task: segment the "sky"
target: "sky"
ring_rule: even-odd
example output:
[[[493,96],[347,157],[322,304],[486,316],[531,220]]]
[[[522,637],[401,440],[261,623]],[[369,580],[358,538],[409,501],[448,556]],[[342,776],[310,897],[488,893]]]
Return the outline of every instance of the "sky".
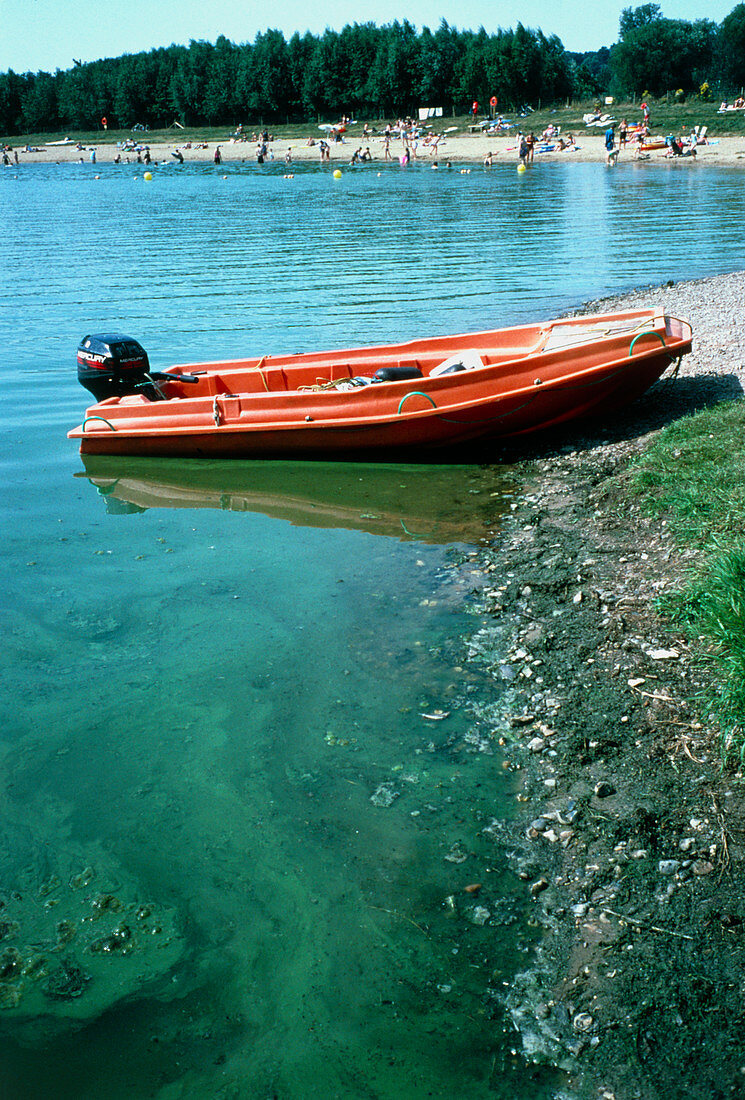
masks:
[[[337,0],[309,5],[298,0],[274,0],[270,5],[252,0],[127,0],[119,5],[108,0],[0,0],[0,73],[11,69],[18,73],[69,69],[76,59],[85,62],[196,40],[215,41],[221,34],[237,44],[253,41],[258,32],[278,27],[288,39],[295,31],[322,34],[327,27],[337,30],[352,22],[371,22],[381,25],[406,18],[415,26],[436,29],[442,19],[459,29],[484,27],[489,32],[513,27],[518,23],[558,36],[568,51],[591,51],[616,42],[620,12],[626,7],[638,7],[643,0],[596,0],[587,5],[572,0],[441,0],[436,7],[430,0],[357,0],[354,5]],[[718,23],[736,6],[737,0],[658,0],[665,18],[693,20],[706,18]]]

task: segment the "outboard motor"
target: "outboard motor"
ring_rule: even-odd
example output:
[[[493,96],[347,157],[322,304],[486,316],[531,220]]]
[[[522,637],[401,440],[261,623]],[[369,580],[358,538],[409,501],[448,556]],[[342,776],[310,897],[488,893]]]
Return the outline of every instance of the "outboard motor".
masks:
[[[144,392],[149,396],[148,390],[153,388],[147,353],[137,341],[128,336],[120,334],[87,335],[80,343],[77,352],[78,381],[95,396],[98,402],[111,397]]]

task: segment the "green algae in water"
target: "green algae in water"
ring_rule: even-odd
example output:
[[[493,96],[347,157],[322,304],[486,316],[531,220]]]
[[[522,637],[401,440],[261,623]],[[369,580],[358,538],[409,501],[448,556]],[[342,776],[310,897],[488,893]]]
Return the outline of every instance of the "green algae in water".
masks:
[[[95,845],[82,849],[65,842],[63,833],[47,806],[42,813],[46,828],[35,836],[34,827],[4,818],[0,857],[0,879],[4,888],[0,898],[0,1020],[3,1030],[17,1039],[37,1042],[96,1019],[124,999],[141,997],[161,983],[184,956],[184,942],[176,925],[174,911],[140,899],[139,884],[108,854]]]
[[[103,963],[122,968],[134,960],[119,949],[117,912],[94,939],[112,950],[61,954],[60,988],[82,992],[59,1003],[77,1030],[75,1060],[63,1038],[42,1022],[14,1029],[12,1014],[0,1012],[3,1063],[39,1088],[56,1081],[57,1095],[162,1096],[395,1096],[448,1096],[466,1086],[472,1095],[516,1095],[507,1026],[491,996],[530,958],[525,899],[515,891],[494,824],[507,811],[510,788],[496,744],[469,714],[469,700],[487,685],[459,665],[464,578],[441,548],[346,531],[311,531],[255,516],[185,510],[107,517],[103,532],[91,526],[70,536],[72,557],[86,560],[86,592],[60,582],[55,599],[34,588],[15,594],[9,643],[16,695],[2,758],[6,802],[15,818],[34,821],[34,846],[58,854],[38,867],[39,885],[55,872],[64,893],[76,876],[95,866],[103,884],[85,896],[114,896],[128,907],[144,905],[168,916],[172,949],[118,985],[119,998],[95,1002]],[[67,902],[53,928],[74,926],[80,913]],[[22,1042],[44,1050],[44,1069],[23,1053]],[[21,685],[34,677],[34,696],[19,707]],[[138,1074],[135,1082],[121,1051],[122,1042]],[[102,1057],[111,1068],[104,1081],[97,1066]]]

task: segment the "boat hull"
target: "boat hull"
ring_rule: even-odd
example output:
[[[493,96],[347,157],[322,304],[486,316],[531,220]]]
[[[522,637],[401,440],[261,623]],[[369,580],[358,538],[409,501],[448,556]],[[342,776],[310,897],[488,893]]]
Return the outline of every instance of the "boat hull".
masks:
[[[68,434],[79,439],[84,454],[146,455],[170,457],[380,456],[389,452],[415,455],[424,451],[446,449],[483,438],[506,439],[551,428],[574,419],[611,414],[643,394],[676,358],[691,349],[691,330],[687,323],[659,315],[645,327],[576,346],[577,333],[562,322],[562,341],[544,341],[542,349],[489,364],[457,374],[370,385],[361,391],[343,392],[293,387],[293,371],[322,370],[334,374],[333,353],[296,357],[291,360],[260,360],[258,366],[238,371],[212,364],[204,373],[204,392],[197,398],[179,397],[163,402],[148,402],[144,397],[114,398],[89,408],[83,425]],[[207,392],[220,377],[226,386],[256,384],[256,392]],[[358,367],[365,349],[344,353]],[[390,361],[381,349],[372,349],[372,360]],[[282,392],[271,389],[277,371],[282,375]],[[397,346],[393,359],[400,363],[406,358]],[[476,334],[472,341],[481,348],[479,340],[492,334]],[[451,350],[449,343],[434,355]],[[255,381],[258,370],[263,387]]]

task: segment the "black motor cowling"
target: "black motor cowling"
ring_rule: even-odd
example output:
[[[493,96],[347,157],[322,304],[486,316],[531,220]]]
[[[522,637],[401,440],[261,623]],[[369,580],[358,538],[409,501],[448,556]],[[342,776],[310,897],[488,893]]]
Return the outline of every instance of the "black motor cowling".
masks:
[[[86,335],[78,346],[77,357],[78,381],[92,393],[98,402],[110,397],[145,392],[152,379],[147,353],[135,339],[121,334]]]

